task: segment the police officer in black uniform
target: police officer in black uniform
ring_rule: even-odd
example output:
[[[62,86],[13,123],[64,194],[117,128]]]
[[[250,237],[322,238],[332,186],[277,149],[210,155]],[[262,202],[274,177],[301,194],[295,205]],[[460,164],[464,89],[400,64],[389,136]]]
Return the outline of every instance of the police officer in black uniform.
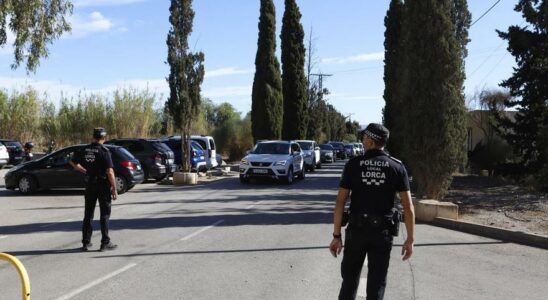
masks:
[[[104,128],[95,128],[93,131],[93,142],[85,147],[83,151],[76,153],[70,163],[74,169],[84,174],[86,182],[85,199],[85,214],[82,229],[82,241],[83,245],[82,250],[87,251],[92,245],[91,240],[92,230],[92,222],[97,200],[99,200],[100,210],[100,220],[102,236],[100,250],[113,250],[118,246],[111,242],[108,232],[111,209],[111,201],[117,199],[117,193],[111,153],[103,144],[106,138],[106,132]]]
[[[364,155],[353,158],[345,166],[339,188],[334,215],[334,228],[333,239],[330,245],[330,251],[334,257],[341,253],[343,246],[341,230],[345,205],[348,198],[351,193],[350,211],[348,217],[348,226],[345,231],[345,241],[341,272],[343,281],[338,299],[355,299],[360,279],[361,270],[366,256],[368,260],[367,289],[367,299],[383,299],[386,285],[386,280],[393,240],[393,235],[397,234],[396,226],[400,222],[393,219],[395,197],[398,192],[404,210],[407,238],[402,247],[403,260],[410,258],[413,252],[414,234],[414,210],[411,197],[407,172],[402,162],[390,156],[384,149],[389,137],[389,130],[380,124],[373,123],[368,125],[366,129],[360,132],[363,136],[363,141],[366,151]]]

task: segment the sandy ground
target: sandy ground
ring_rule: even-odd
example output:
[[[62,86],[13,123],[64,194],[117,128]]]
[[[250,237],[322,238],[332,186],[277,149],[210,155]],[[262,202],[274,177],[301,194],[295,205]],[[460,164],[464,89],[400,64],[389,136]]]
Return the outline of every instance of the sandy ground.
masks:
[[[511,183],[496,178],[473,176],[455,176],[451,187],[445,200],[458,204],[459,208],[459,218],[462,220],[509,229],[544,235],[548,236],[548,194],[541,193],[529,190]]]

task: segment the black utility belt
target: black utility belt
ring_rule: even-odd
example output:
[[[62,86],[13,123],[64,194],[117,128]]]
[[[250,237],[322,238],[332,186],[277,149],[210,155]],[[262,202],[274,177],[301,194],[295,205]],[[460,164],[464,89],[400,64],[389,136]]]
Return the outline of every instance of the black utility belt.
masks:
[[[86,176],[85,178],[85,182],[89,184],[104,183],[108,182],[107,178],[102,176]]]
[[[348,219],[348,223],[353,226],[360,227],[381,228],[385,228],[391,225],[391,217],[374,215],[364,214],[359,214],[351,213]]]
[[[399,232],[400,223],[402,220],[402,215],[398,210],[394,209],[391,215],[383,215],[381,216],[377,215],[361,214],[344,212],[343,218],[343,222],[342,226],[345,226],[348,222],[352,227],[361,228],[369,228],[377,230],[384,230],[388,229],[391,235],[398,236]]]

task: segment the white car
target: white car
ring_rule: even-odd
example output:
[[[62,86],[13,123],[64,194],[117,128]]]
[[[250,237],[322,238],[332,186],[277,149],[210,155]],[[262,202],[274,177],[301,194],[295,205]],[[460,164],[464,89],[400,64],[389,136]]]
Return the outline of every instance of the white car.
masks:
[[[316,142],[311,140],[297,140],[296,142],[299,144],[304,153],[305,169],[312,172],[317,168],[321,168],[321,156],[320,149]]]
[[[7,150],[6,146],[1,143],[0,144],[0,169],[1,169],[6,165],[8,164],[9,160],[9,154]]]
[[[245,184],[252,178],[270,178],[283,181],[288,184],[292,183],[296,174],[301,179],[305,179],[304,156],[299,144],[293,141],[264,141],[256,144],[250,153],[241,160],[239,168],[240,174],[240,181]]]
[[[205,151],[205,155],[207,169],[209,169],[216,168],[218,165],[216,147],[214,139],[210,136],[200,135],[192,135],[190,140],[196,141]]]

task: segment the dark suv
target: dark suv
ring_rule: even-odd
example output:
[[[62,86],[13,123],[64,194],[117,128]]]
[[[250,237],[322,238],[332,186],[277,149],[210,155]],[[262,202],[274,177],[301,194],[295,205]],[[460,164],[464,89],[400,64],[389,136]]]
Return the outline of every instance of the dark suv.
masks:
[[[87,145],[77,145],[58,150],[39,159],[23,164],[11,168],[5,176],[5,184],[7,189],[14,189],[18,188],[21,193],[25,194],[29,194],[41,189],[64,188],[85,188],[84,175],[82,173],[75,171],[69,162],[75,153],[84,149]],[[118,193],[121,194],[127,191],[143,181],[143,172],[139,161],[130,153],[124,148],[112,145],[105,145],[111,153],[114,167],[115,177]]]
[[[0,144],[2,144],[6,146],[9,156],[9,160],[8,164],[15,165],[19,164],[23,159],[23,148],[20,142],[14,140],[0,139]]]
[[[332,145],[334,149],[335,154],[334,152],[336,158],[345,159],[347,158],[346,152],[344,146],[345,148],[345,144],[341,142],[330,141],[328,144]]]
[[[144,172],[145,180],[152,178],[159,181],[176,171],[176,165],[174,161],[174,155],[173,151],[159,140],[135,138],[126,138],[122,139],[115,139],[107,141],[106,144],[112,144],[124,147],[140,161]]]

